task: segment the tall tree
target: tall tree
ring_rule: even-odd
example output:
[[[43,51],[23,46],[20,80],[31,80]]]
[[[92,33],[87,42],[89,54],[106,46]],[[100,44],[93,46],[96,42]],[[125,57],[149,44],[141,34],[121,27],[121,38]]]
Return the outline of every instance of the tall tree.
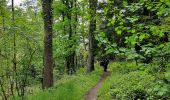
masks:
[[[89,43],[88,58],[87,67],[87,71],[90,72],[94,70],[94,36],[96,28],[96,17],[95,19],[96,13],[96,9],[98,0],[89,0],[89,5],[90,13],[89,11],[90,16],[90,20],[89,31],[88,35]]]
[[[44,42],[44,64],[43,79],[43,88],[48,88],[53,86],[53,60],[52,45],[52,26],[53,22],[51,21],[53,21],[52,14],[52,0],[42,0],[43,15],[44,21],[44,35],[45,33]]]
[[[77,17],[75,18],[74,19],[75,15],[74,17],[74,11],[72,10],[76,9],[76,2],[78,1],[74,0],[62,0],[62,2],[65,6],[66,8],[67,9],[62,12],[63,20],[64,21],[68,21],[69,23],[65,25],[64,26],[64,32],[66,32],[67,31],[69,36],[68,39],[68,41],[72,42],[68,45],[68,49],[70,49],[70,51],[68,55],[66,56],[66,60],[67,72],[68,74],[72,74],[76,72],[75,67],[76,67],[75,60],[76,62],[75,57],[76,55],[75,48],[72,47],[75,45],[76,39],[75,40],[76,29],[74,28],[77,28],[74,23],[76,23],[73,21],[75,21]]]
[[[68,11],[66,15],[68,20],[69,20],[69,24],[68,28],[69,27],[68,29],[69,33],[68,31],[69,35],[69,40],[71,40],[73,36],[72,21],[72,15],[73,1],[67,0],[66,0],[66,4],[67,10]],[[73,51],[71,51],[67,58],[67,73],[69,74],[73,74],[71,73],[75,72],[74,65],[75,67],[74,62],[74,58],[75,52]],[[73,44],[71,44],[70,43],[69,48],[72,48]]]

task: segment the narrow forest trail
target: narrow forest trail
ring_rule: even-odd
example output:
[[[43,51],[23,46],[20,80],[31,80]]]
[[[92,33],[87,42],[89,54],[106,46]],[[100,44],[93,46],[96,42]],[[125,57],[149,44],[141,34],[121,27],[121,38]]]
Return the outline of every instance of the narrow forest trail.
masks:
[[[110,72],[104,72],[101,77],[100,81],[91,89],[88,91],[86,97],[85,95],[85,100],[96,100],[97,99],[97,95],[98,91],[102,85],[102,84],[106,78],[110,75]]]

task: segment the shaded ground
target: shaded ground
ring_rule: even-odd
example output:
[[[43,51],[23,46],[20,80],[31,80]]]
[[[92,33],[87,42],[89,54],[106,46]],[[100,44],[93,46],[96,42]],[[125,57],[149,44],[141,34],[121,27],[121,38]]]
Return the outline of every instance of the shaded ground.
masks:
[[[98,91],[102,85],[102,84],[107,77],[108,76],[110,75],[110,72],[104,72],[101,77],[100,81],[91,89],[90,89],[85,97],[85,100],[96,100],[97,99],[97,95]]]

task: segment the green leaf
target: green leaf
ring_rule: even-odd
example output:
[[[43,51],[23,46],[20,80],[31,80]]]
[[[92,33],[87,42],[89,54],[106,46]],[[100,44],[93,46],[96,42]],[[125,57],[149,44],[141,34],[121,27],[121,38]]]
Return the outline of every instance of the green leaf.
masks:
[[[121,30],[118,30],[117,33],[118,34],[120,35],[122,32]]]
[[[149,11],[152,7],[153,6],[148,6],[147,8]]]
[[[133,29],[132,28],[131,33],[135,33],[136,31],[137,30]]]
[[[139,37],[139,41],[141,41],[145,38],[145,34],[141,34]]]

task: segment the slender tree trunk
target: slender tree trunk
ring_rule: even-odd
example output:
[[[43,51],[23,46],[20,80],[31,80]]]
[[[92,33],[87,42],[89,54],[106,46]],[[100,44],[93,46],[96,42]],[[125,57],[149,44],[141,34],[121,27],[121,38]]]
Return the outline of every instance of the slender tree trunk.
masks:
[[[69,71],[70,69],[68,65],[69,64],[68,59],[67,57],[66,59],[66,67],[67,65],[66,71],[68,75],[69,73]],[[67,14],[65,11],[63,11],[61,12],[62,16],[62,21],[65,22],[65,18]],[[64,24],[63,29],[64,34],[66,34],[66,24],[65,26]],[[62,3],[66,6],[67,6],[66,3],[67,1],[66,0],[62,0]]]
[[[73,1],[66,0],[66,4],[65,4],[67,8],[67,10],[70,10],[66,12],[67,17],[69,21],[69,29],[68,27],[69,33],[69,40],[73,39],[73,35],[72,22],[72,11],[71,11],[73,7]],[[75,51],[71,51],[71,52],[68,56],[66,60],[67,64],[67,72],[68,74],[72,74],[76,72],[75,69],[75,62],[74,64],[75,60],[75,57],[74,59],[75,55]],[[68,47],[71,48],[73,48],[71,47],[75,44],[72,44]]]
[[[74,26],[75,36],[77,33],[77,28],[78,20],[77,7],[77,0],[74,0],[74,7],[76,10],[75,15],[74,13],[75,17],[75,21]],[[74,63],[76,69],[78,66],[77,52],[75,50],[74,53],[74,58],[75,60]],[[74,41],[77,42],[77,40]]]
[[[16,56],[17,52],[16,47],[16,34],[14,30],[15,30],[15,26],[14,28],[15,24],[14,19],[15,21],[14,14],[14,0],[10,1],[12,2],[12,27],[14,32],[13,33],[13,52],[14,50],[13,57],[13,78],[15,81],[16,91],[17,89],[18,96],[20,96],[19,88],[18,84],[17,73],[17,61]],[[12,83],[11,86],[12,88],[13,86],[12,85],[15,83]]]
[[[96,28],[96,19],[95,18],[96,14],[97,0],[89,0],[90,15],[90,19],[89,32],[88,36],[89,40],[89,44],[88,57],[87,67],[87,71],[90,72],[94,70],[94,36]]]
[[[13,58],[13,69],[15,73],[16,71],[16,63],[17,65],[16,60],[16,33],[14,31],[13,40],[13,47],[14,51]],[[12,24],[14,30],[14,0],[12,0]]]
[[[52,45],[52,23],[53,25],[52,20],[53,22],[52,17],[52,0],[42,0],[43,15],[44,23],[44,35],[45,33],[44,42],[44,66],[43,81],[43,88],[48,88],[53,86],[53,60]]]
[[[21,95],[23,99],[24,100],[24,98],[26,91],[26,87],[28,83],[28,74],[29,73],[25,72],[25,76],[22,81],[22,84],[20,88],[21,88]],[[35,50],[30,50],[30,54],[29,52],[30,57],[27,65],[26,71],[30,70],[31,68],[31,64],[33,59],[34,53],[37,51]],[[27,41],[28,41],[28,40],[27,39]],[[28,45],[28,44],[27,43],[27,45]],[[32,73],[31,72],[31,74],[32,74]]]

